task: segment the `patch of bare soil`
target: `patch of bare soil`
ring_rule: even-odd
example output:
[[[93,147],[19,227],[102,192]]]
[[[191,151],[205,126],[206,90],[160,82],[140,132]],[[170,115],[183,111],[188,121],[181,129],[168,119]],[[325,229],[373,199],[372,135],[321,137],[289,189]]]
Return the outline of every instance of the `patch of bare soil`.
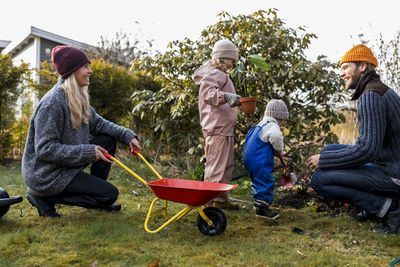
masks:
[[[308,205],[316,211],[319,212],[326,212],[331,215],[335,216],[342,213],[353,215],[359,212],[359,209],[349,204],[337,201],[330,200],[323,197],[317,194],[310,186],[311,178],[312,173],[302,173],[297,175],[298,180],[297,185],[291,188],[288,188],[278,193],[280,195],[278,199],[274,201],[274,205],[282,206],[286,206],[298,209],[302,208]],[[276,189],[281,185],[280,177],[276,182]]]

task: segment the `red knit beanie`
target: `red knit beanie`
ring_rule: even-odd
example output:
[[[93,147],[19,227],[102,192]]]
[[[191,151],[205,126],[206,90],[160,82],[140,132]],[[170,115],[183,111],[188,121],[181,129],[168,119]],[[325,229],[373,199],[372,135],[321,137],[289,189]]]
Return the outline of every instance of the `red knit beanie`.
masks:
[[[62,79],[66,79],[76,70],[86,64],[91,63],[85,52],[80,49],[76,48],[72,46],[68,46],[64,45],[65,46],[56,46],[52,51],[52,55],[51,60],[55,66],[56,70],[61,76]]]

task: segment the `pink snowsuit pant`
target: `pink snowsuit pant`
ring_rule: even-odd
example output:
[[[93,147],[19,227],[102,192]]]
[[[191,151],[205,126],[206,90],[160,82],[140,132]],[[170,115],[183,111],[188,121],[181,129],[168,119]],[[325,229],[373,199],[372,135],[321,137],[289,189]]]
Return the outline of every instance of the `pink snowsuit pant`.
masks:
[[[204,181],[211,182],[226,183],[230,184],[232,177],[234,165],[234,136],[229,136],[214,135],[210,136],[205,136],[205,149],[206,163],[205,168]],[[229,198],[227,192],[221,194],[216,198],[212,201],[221,202],[229,201]]]

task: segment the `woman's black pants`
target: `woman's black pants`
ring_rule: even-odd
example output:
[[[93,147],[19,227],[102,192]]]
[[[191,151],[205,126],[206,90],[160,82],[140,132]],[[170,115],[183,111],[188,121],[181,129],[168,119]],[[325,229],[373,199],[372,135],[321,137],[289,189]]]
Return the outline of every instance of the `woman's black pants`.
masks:
[[[48,200],[55,204],[61,204],[84,207],[85,208],[106,208],[116,201],[119,193],[117,188],[106,180],[112,165],[102,160],[99,160],[92,164],[90,169],[91,171],[91,175],[80,170],[77,174],[67,186],[59,195],[51,197]],[[110,136],[104,135],[100,135],[91,139],[89,143],[98,145],[104,148],[112,155],[114,155],[116,150],[116,140]]]

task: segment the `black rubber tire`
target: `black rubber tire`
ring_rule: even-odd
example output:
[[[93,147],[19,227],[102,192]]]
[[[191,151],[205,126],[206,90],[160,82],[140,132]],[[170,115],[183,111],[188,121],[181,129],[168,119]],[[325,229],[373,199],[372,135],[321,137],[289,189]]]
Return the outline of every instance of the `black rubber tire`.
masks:
[[[6,206],[0,207],[0,217],[1,217],[7,213],[9,209],[10,206],[8,205]],[[0,198],[9,198],[9,196],[7,192],[2,188],[0,186]]]
[[[198,214],[197,225],[199,230],[202,234],[210,236],[218,235],[222,234],[225,230],[227,225],[227,220],[225,214],[220,209],[213,207],[208,207],[203,210],[203,211],[206,215],[213,223],[212,225],[208,225],[208,223],[199,215]]]

